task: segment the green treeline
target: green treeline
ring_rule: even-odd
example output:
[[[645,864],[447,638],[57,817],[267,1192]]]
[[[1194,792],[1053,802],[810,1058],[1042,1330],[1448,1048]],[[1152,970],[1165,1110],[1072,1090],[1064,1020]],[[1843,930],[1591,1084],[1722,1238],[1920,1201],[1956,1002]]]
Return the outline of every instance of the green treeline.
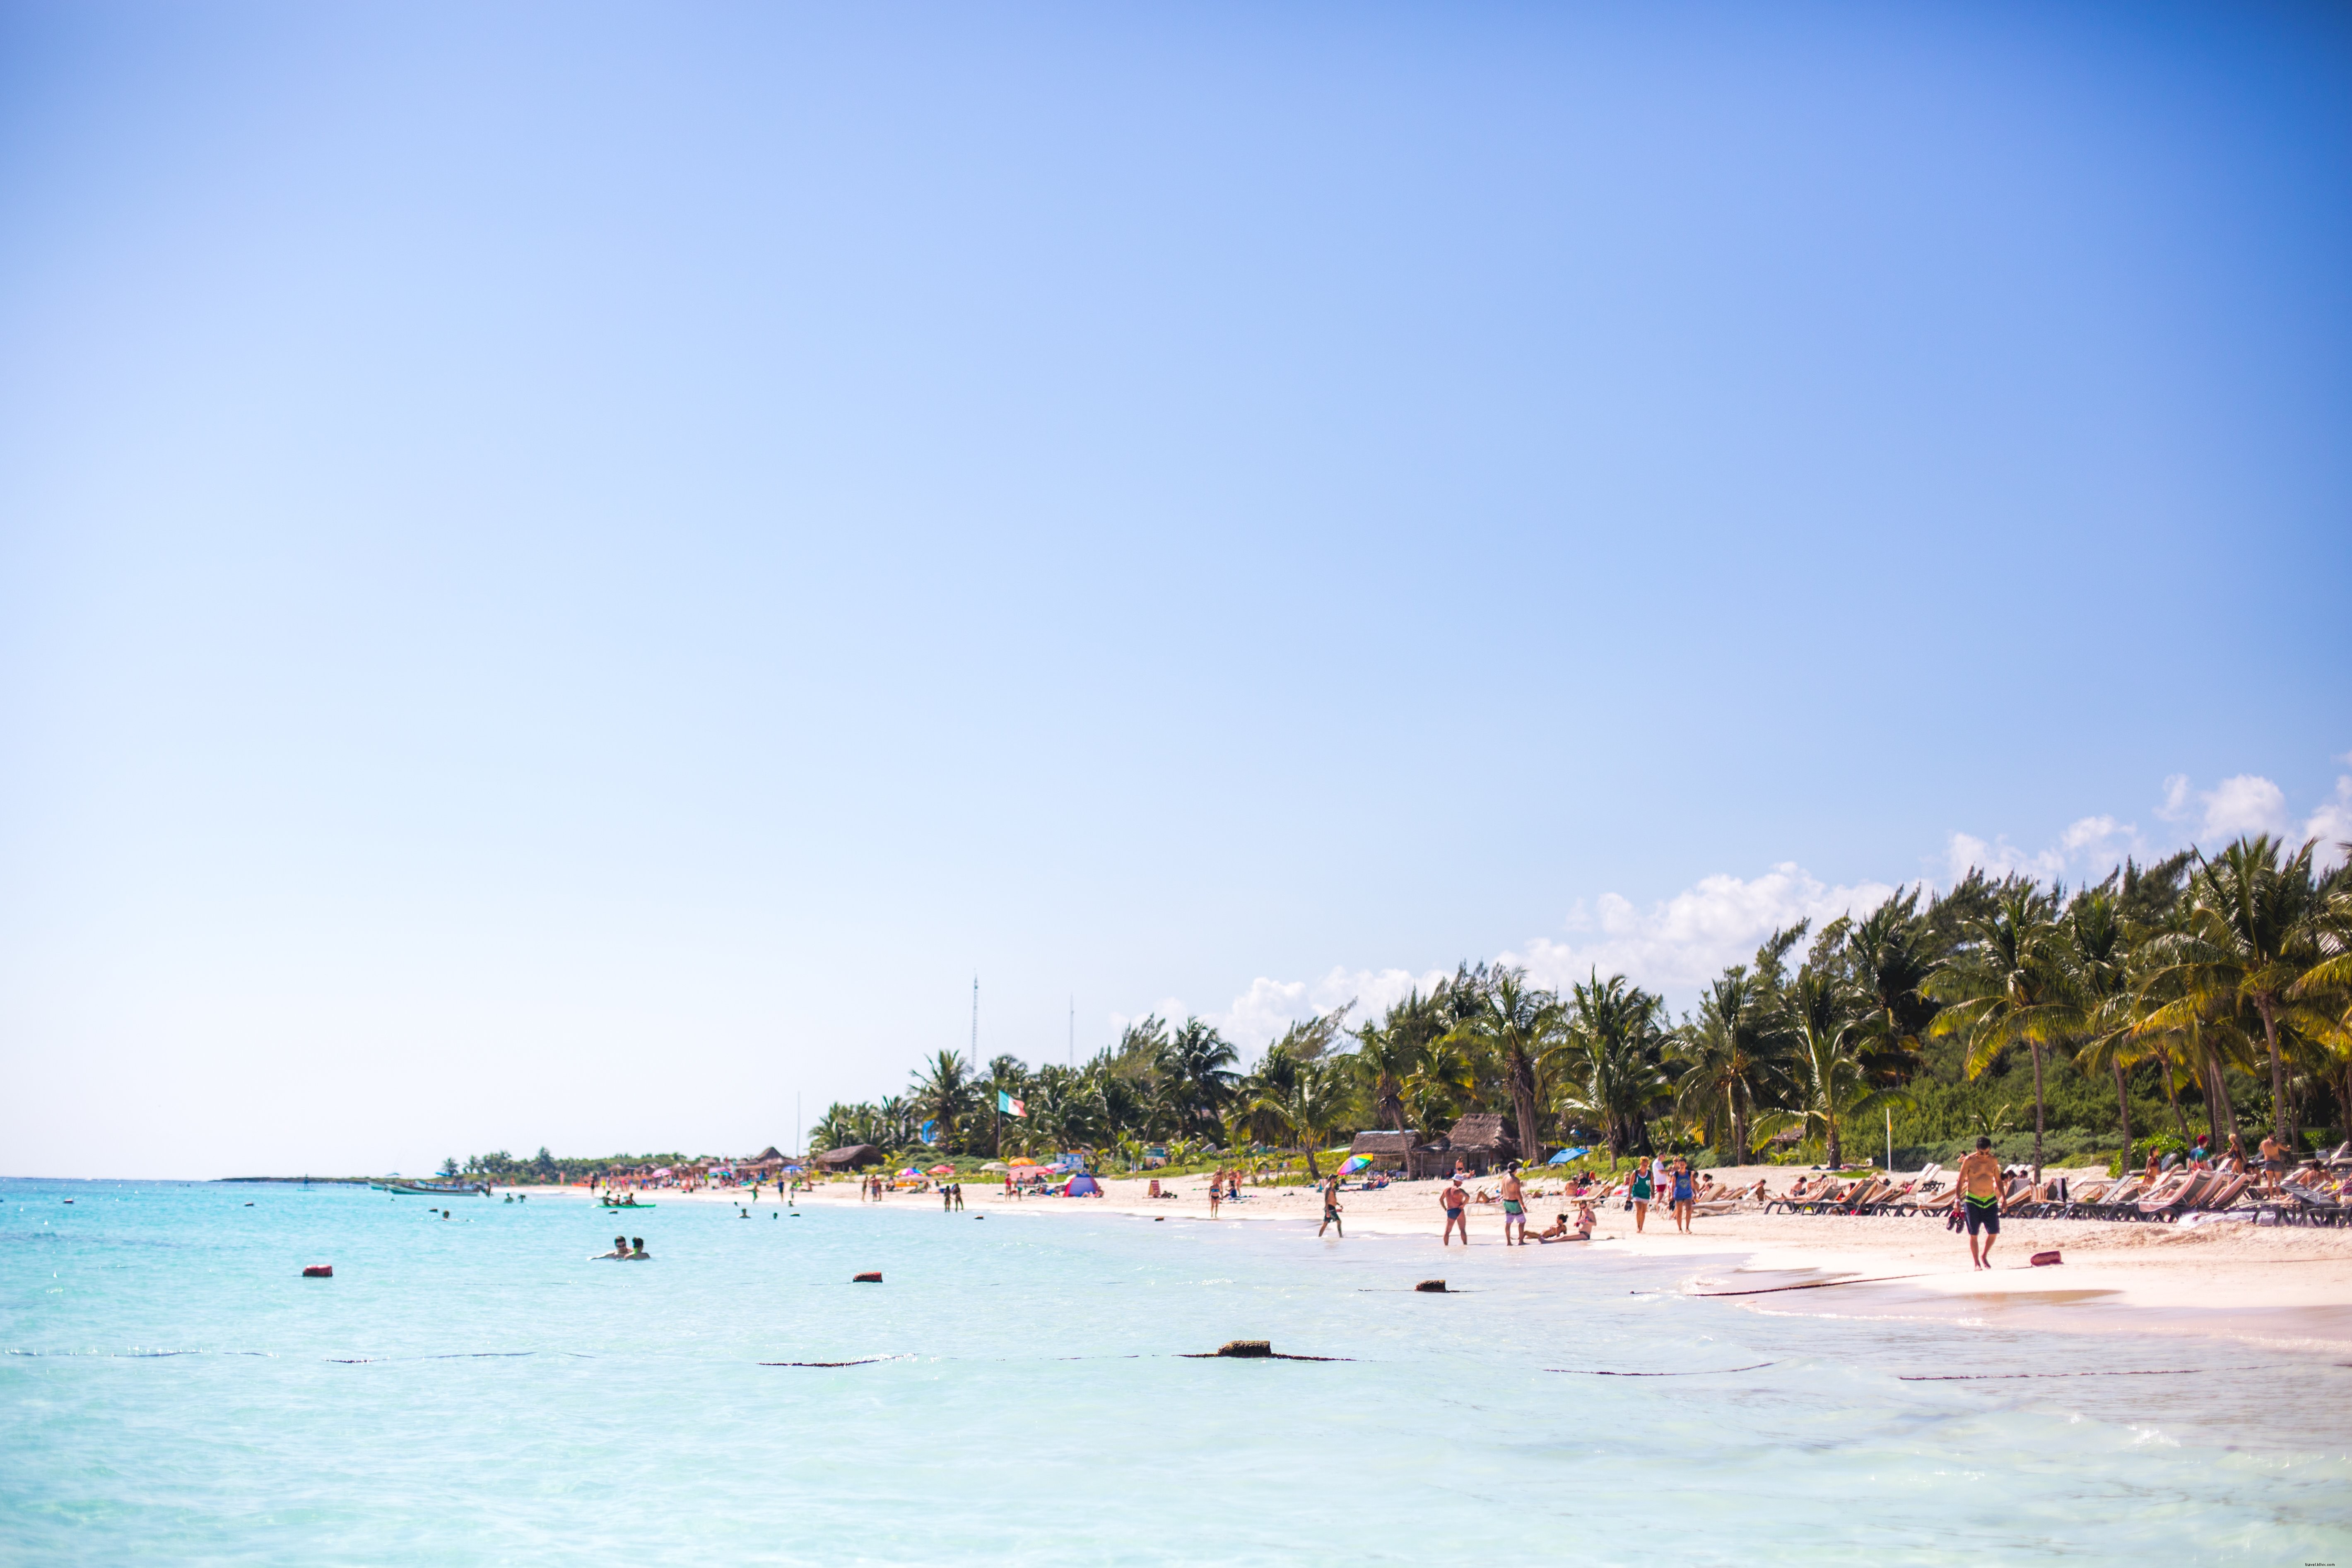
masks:
[[[1267,1144],[1314,1149],[1362,1128],[1407,1129],[1431,1139],[1472,1112],[1500,1113],[1526,1152],[1589,1143],[1614,1155],[1673,1149],[1734,1164],[1778,1149],[1781,1157],[1841,1163],[1882,1150],[1890,1116],[1898,1161],[1949,1157],[1961,1142],[1987,1133],[2007,1159],[2062,1159],[2209,1131],[2218,1144],[2344,1124],[2352,1096],[2352,875],[2315,868],[2315,842],[2295,847],[2257,836],[2206,858],[2189,851],[2079,889],[1975,873],[1942,895],[1901,891],[1867,913],[1783,929],[1714,980],[1684,1017],[1620,973],[1548,992],[1514,969],[1477,964],[1355,1023],[1353,1003],[1291,1027],[1244,1073],[1236,1048],[1202,1020],[1142,1019],[1083,1066],[1030,1068],[1006,1055],[978,1067],[949,1050],[922,1064],[905,1092],[876,1102],[832,1105],[811,1131],[812,1147],[913,1147],[927,1122],[938,1150],[984,1156],[1091,1148],[1132,1163],[1151,1144],[1184,1156]],[[1000,1113],[999,1094],[1024,1102],[1024,1117]]]

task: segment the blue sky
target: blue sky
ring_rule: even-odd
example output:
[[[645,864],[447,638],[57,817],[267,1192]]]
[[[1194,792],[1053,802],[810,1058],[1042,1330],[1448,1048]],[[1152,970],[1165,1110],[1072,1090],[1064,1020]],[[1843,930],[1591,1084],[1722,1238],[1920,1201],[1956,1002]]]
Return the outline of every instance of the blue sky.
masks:
[[[1083,1054],[1145,1009],[1199,1011],[1254,1044],[1287,1016],[1498,954],[1555,980],[1614,964],[1676,997],[1771,924],[1976,861],[2065,874],[2250,826],[2352,834],[2346,585],[2352,569],[2352,22],[2323,6],[352,6],[24,5],[0,12],[0,1034],[7,1169],[67,1174],[409,1168],[478,1150],[741,1149],[793,1140],[793,1108],[895,1089],[919,1054],[965,1044],[978,972],[983,1053]]]

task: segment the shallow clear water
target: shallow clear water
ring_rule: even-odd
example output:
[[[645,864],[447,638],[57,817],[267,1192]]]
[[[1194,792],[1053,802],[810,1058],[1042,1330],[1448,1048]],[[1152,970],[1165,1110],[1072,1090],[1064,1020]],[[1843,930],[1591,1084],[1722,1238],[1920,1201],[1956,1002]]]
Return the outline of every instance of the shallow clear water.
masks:
[[[346,1188],[0,1182],[0,1560],[340,1563],[1455,1562],[1538,1553],[1606,1563],[2040,1562],[2352,1563],[2352,1373],[2320,1358],[2216,1340],[2124,1338],[1919,1321],[1779,1315],[1661,1291],[1686,1273],[1566,1247],[1441,1253],[1425,1239],[1314,1240],[1310,1228],[985,1210],[947,1216],[921,1200],[742,1220],[720,1205],[671,1205],[629,1218],[655,1262],[586,1262],[618,1226],[578,1199],[426,1201]],[[1237,1336],[1345,1363],[1181,1360]],[[2148,1372],[2187,1374],[1916,1384],[1917,1373]],[[1462,1295],[1412,1294],[1413,1280],[1441,1272]],[[759,1363],[898,1357],[839,1369]]]

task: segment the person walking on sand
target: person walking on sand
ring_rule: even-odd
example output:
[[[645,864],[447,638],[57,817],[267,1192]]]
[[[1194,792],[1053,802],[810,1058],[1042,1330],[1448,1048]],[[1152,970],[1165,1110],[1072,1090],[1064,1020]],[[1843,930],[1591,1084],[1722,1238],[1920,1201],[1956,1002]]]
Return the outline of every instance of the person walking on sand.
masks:
[[[1629,1203],[1635,1215],[1637,1235],[1642,1233],[1645,1226],[1646,1213],[1654,1193],[1650,1169],[1646,1163],[1636,1163],[1629,1187]]]
[[[1321,1237],[1326,1227],[1338,1226],[1339,1237],[1344,1239],[1344,1226],[1341,1222],[1341,1205],[1339,1201],[1339,1178],[1336,1173],[1326,1180],[1323,1192],[1324,1216],[1317,1234]]]
[[[2000,1233],[2001,1177],[1999,1162],[1991,1152],[1990,1137],[1979,1136],[1975,1149],[1963,1158],[1957,1172],[1973,1269],[1990,1269],[1990,1254]],[[1980,1229],[1986,1234],[1980,1250],[1978,1237]]]
[[[1517,1226],[1517,1245],[1526,1245],[1527,1215],[1525,1194],[1515,1167],[1505,1169],[1500,1184],[1500,1191],[1504,1218],[1504,1235],[1507,1247],[1513,1244],[1513,1226]]]
[[[1687,1159],[1677,1158],[1671,1174],[1671,1210],[1677,1230],[1686,1234],[1690,1231],[1696,1198],[1696,1184]]]
[[[1446,1217],[1444,1232],[1441,1245],[1449,1245],[1455,1229],[1459,1226],[1462,1239],[1466,1247],[1468,1241],[1466,1216],[1468,1195],[1457,1176],[1448,1178],[1448,1184],[1440,1194],[1441,1204]]]
[[[1217,1217],[1221,1203],[1223,1191],[1222,1181],[1223,1173],[1221,1170],[1213,1176],[1208,1191],[1209,1211],[1212,1218]]]

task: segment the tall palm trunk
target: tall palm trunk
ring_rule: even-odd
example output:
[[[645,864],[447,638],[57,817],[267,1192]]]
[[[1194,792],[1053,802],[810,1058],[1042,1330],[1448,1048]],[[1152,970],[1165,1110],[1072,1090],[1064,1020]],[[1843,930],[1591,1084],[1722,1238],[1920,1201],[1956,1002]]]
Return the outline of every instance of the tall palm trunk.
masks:
[[[2119,1107],[2119,1119],[2123,1142],[2125,1163],[2128,1164],[2133,1142],[2127,1079],[2120,1059],[2111,1059],[2111,1065]]]
[[[2168,1054],[2158,1059],[2168,1100],[2175,1118],[2179,1132],[2184,1143],[2189,1142],[2190,1137],[2185,1111],[2179,1100],[2177,1079]]]
[[[2204,1064],[2205,1091],[2209,1119],[2209,1131],[2216,1149],[2227,1147],[2228,1131],[2235,1130],[2234,1108],[2229,1099],[2223,1068],[2218,1058],[2211,1058]]]
[[[2289,1142],[2290,1125],[2283,1059],[2278,1042],[2275,997],[2268,994],[2256,996],[2256,1006],[2263,1023],[2270,1066],[2273,1103],[2273,1137],[2284,1148],[2294,1149],[2300,1145]]]
[[[1828,1169],[1833,1171],[1843,1168],[1842,1131],[1839,1120],[1833,1115],[1828,1118],[1828,1131],[1825,1157]]]
[[[2034,1155],[2034,1181],[2037,1184],[2042,1180],[2044,1120],[2042,1045],[2036,1039],[2032,1047],[2034,1074],[2035,1123]]]
[[[1533,1063],[1523,1057],[1512,1063],[1510,1090],[1517,1116],[1521,1158],[1531,1163],[1540,1158],[1538,1132]]]

